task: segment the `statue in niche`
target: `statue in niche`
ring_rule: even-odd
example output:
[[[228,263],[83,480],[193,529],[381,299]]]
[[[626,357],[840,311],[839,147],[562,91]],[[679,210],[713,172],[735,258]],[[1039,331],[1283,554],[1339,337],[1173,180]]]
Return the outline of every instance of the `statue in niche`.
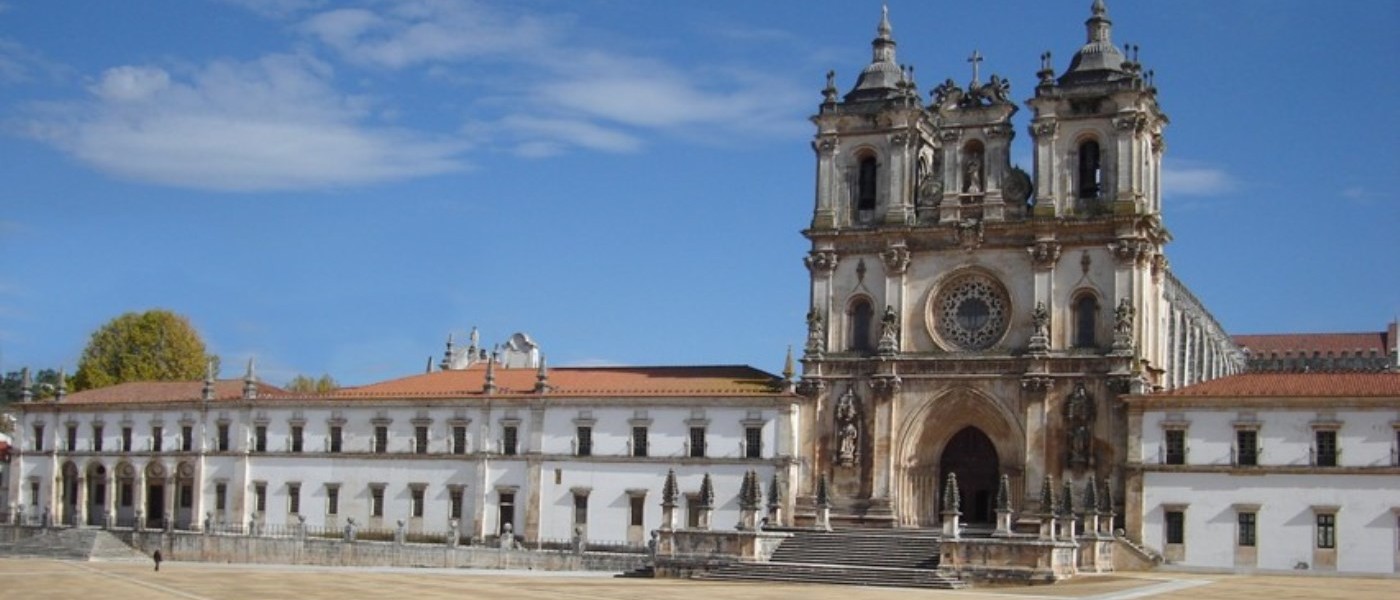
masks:
[[[972,154],[965,163],[964,167],[965,173],[965,181],[966,193],[971,194],[982,194],[982,162],[980,154]]]
[[[936,156],[930,165],[927,161],[921,163],[922,172],[918,181],[916,206],[920,209],[936,209],[941,202],[943,187],[941,172],[942,168],[942,160]]]
[[[1128,298],[1123,298],[1115,310],[1115,333],[1126,335],[1131,335],[1136,310]]]
[[[1093,427],[1096,414],[1094,400],[1088,393],[1082,381],[1078,382],[1065,403],[1064,412],[1069,448],[1069,462],[1072,467],[1082,468],[1091,465],[1092,455]]]
[[[807,315],[808,337],[806,347],[807,353],[821,353],[824,349],[824,343],[825,335],[824,326],[822,318],[815,309],[810,309]]]
[[[859,458],[858,442],[861,419],[859,401],[852,389],[848,388],[839,399],[835,409],[835,420],[837,436],[837,462],[842,466],[853,466]]]
[[[1032,314],[1032,318],[1036,335],[1046,335],[1050,317],[1048,310],[1043,302],[1037,302]]]
[[[898,351],[899,345],[898,341],[899,321],[899,317],[894,307],[887,305],[881,320],[881,328],[880,339],[878,345],[878,351],[882,354],[892,354]]]

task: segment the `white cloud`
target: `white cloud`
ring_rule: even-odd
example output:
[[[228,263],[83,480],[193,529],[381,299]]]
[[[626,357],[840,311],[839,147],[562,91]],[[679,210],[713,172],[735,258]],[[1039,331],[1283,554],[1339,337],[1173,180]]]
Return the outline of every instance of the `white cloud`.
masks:
[[[1164,163],[1162,171],[1163,194],[1167,196],[1212,196],[1224,194],[1233,191],[1237,186],[1235,181],[1225,170],[1188,160],[1174,160]]]
[[[535,136],[547,140],[555,140],[590,149],[612,152],[630,152],[639,149],[643,143],[636,137],[583,120],[545,118],[523,115],[509,115],[500,122],[503,127],[525,137]],[[537,140],[529,140],[520,148],[532,147],[534,151],[526,150],[525,155],[544,156],[539,151],[551,146],[558,148],[559,144],[542,143]]]
[[[470,2],[420,1],[395,4],[382,15],[365,9],[339,9],[316,14],[304,22],[303,29],[353,62],[395,69],[432,62],[513,53],[546,46],[551,37],[548,27],[538,20],[528,17],[510,17]]]
[[[182,77],[153,66],[123,66],[110,69],[90,88],[92,99],[35,113],[28,127],[33,134],[103,171],[138,180],[182,187],[232,191],[307,189],[353,185],[441,173],[464,167],[456,155],[464,149],[461,141],[430,138],[370,122],[369,101],[339,93],[331,86],[329,66],[303,56],[271,55],[252,62],[217,62]]]

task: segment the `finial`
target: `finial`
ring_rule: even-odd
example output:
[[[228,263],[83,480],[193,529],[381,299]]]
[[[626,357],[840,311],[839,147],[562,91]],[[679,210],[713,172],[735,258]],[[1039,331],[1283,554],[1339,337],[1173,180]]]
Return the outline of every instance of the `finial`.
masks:
[[[21,402],[33,402],[33,388],[29,367],[25,367],[21,369]]]
[[[1091,9],[1092,14],[1096,16],[1101,16],[1106,15],[1107,11],[1106,6],[1103,0],[1094,0]]]
[[[59,402],[63,401],[67,393],[65,368],[60,367],[57,377],[58,379],[56,386],[56,392],[55,401]]]
[[[881,38],[889,38],[892,31],[889,19],[889,13],[888,4],[882,4],[882,13],[881,20],[877,28],[877,32]]]
[[[477,327],[473,326],[471,331],[469,340],[470,344],[470,348],[474,349],[479,348],[479,335]]]
[[[662,496],[662,500],[663,506],[674,506],[679,498],[679,491],[676,477],[674,469],[669,469],[663,485]]]
[[[426,361],[425,373],[432,373],[433,369],[433,356],[429,355]]]
[[[440,366],[444,371],[451,368],[454,346],[454,337],[452,333],[449,333],[445,345],[445,351]]]
[[[793,380],[795,373],[794,359],[791,345],[788,345],[786,355],[784,367],[782,373],[784,382],[789,383]]]
[[[772,475],[769,486],[767,495],[768,505],[771,507],[778,507],[781,503],[779,480],[777,470],[775,470]]]
[[[973,69],[973,74],[972,83],[974,86],[980,82],[979,67],[984,58],[976,48],[966,62],[972,63]]]
[[[497,389],[495,378],[495,365],[497,357],[496,352],[493,352],[486,366],[486,370],[485,381],[483,387],[483,392],[489,394],[494,393]]]
[[[205,402],[213,401],[215,395],[214,390],[214,365],[212,359],[206,362],[206,371],[201,399]]]
[[[250,357],[247,364],[244,381],[243,395],[243,399],[252,400],[257,398],[257,389],[255,373],[254,359]]]
[[[541,354],[537,374],[537,379],[534,391],[538,393],[545,393],[551,389],[549,382],[546,357]]]
[[[706,472],[703,477],[699,493],[701,506],[708,508],[713,508],[715,500],[715,494],[712,481],[710,474]]]

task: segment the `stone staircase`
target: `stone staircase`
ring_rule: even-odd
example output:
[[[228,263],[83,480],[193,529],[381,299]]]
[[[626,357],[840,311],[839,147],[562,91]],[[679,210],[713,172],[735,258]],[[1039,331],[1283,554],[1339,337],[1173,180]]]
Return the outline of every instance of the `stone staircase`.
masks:
[[[758,581],[947,589],[959,589],[967,586],[960,579],[938,573],[939,536],[932,532],[912,530],[879,530],[857,529],[827,532],[815,531],[800,531],[780,544],[769,561],[733,563],[704,573],[697,578],[711,580]]]
[[[147,556],[131,547],[108,531],[97,529],[63,528],[61,529],[34,530],[38,533],[7,542],[0,542],[0,556],[89,561],[107,561],[150,560]]]

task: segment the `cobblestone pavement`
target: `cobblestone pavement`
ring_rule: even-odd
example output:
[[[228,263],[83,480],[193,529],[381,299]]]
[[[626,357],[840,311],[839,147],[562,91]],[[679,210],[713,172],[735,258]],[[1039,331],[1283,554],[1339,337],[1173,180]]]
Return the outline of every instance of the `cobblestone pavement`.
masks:
[[[811,585],[729,583],[671,580],[617,579],[608,574],[468,570],[327,568],[272,565],[237,565],[165,562],[158,573],[147,563],[121,562],[73,562],[31,559],[0,559],[0,586],[6,598],[42,599],[101,598],[109,600],[175,598],[194,600],[214,600],[402,598],[471,600],[536,599],[609,600],[760,600],[795,598],[806,600],[871,600],[939,597],[954,599],[1044,599],[1126,600],[1148,598],[1193,600],[1388,599],[1400,598],[1400,579],[1305,576],[1250,576],[1161,573],[1082,577],[1054,586],[988,587],[952,592]]]

